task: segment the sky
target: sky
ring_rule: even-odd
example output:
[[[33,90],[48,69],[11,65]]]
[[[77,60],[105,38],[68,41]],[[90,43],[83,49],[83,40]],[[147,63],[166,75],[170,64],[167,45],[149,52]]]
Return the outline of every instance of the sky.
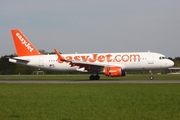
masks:
[[[54,48],[58,49],[62,53],[95,53],[102,52],[100,53],[121,52],[144,52],[148,51],[161,53],[168,57],[180,57],[180,0],[50,0],[30,0],[26,1],[22,0],[0,0],[0,56],[8,55],[16,53],[10,30],[13,29],[20,29],[23,33],[38,50],[44,50],[48,52],[53,52]]]

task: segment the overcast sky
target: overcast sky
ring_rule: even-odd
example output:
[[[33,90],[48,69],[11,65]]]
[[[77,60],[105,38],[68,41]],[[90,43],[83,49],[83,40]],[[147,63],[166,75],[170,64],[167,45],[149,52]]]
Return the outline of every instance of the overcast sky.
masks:
[[[20,29],[39,51],[43,49],[48,52],[52,52],[55,47],[62,53],[72,53],[76,52],[80,53],[113,52],[144,52],[149,51],[161,53],[169,57],[175,57],[180,56],[180,0],[27,0],[0,0],[0,56],[9,55],[15,53],[14,44],[12,40],[11,29]]]

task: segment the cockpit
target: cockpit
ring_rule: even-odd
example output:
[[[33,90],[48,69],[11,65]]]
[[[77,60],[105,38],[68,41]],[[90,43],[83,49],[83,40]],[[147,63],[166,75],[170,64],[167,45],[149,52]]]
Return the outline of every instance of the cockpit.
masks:
[[[165,59],[169,59],[166,57],[159,57],[160,60]]]

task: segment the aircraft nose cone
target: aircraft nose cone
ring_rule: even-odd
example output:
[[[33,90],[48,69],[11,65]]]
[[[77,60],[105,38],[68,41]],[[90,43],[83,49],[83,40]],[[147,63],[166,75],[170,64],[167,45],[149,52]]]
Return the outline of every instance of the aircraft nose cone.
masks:
[[[170,60],[168,64],[170,67],[174,66],[174,62]]]

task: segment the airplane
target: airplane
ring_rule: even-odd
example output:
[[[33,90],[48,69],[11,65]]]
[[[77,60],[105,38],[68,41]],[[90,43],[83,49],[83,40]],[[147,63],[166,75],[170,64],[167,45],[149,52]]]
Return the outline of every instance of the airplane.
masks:
[[[152,70],[166,69],[173,66],[174,62],[168,59],[163,54],[147,51],[149,52],[134,52],[112,53],[95,53],[77,54],[79,53],[73,54],[61,54],[57,51],[59,50],[54,49],[55,54],[43,54],[39,52],[20,30],[17,29],[11,30],[12,35],[14,42],[15,47],[16,49],[17,57],[15,57],[9,58],[9,62],[34,67],[41,69],[70,72],[76,71],[83,72],[87,72],[91,74],[89,77],[90,80],[99,80],[100,78],[99,74],[103,74],[108,77],[118,77],[125,76],[127,71],[142,70],[149,70],[150,72],[150,80],[153,80],[154,78],[152,74]]]

